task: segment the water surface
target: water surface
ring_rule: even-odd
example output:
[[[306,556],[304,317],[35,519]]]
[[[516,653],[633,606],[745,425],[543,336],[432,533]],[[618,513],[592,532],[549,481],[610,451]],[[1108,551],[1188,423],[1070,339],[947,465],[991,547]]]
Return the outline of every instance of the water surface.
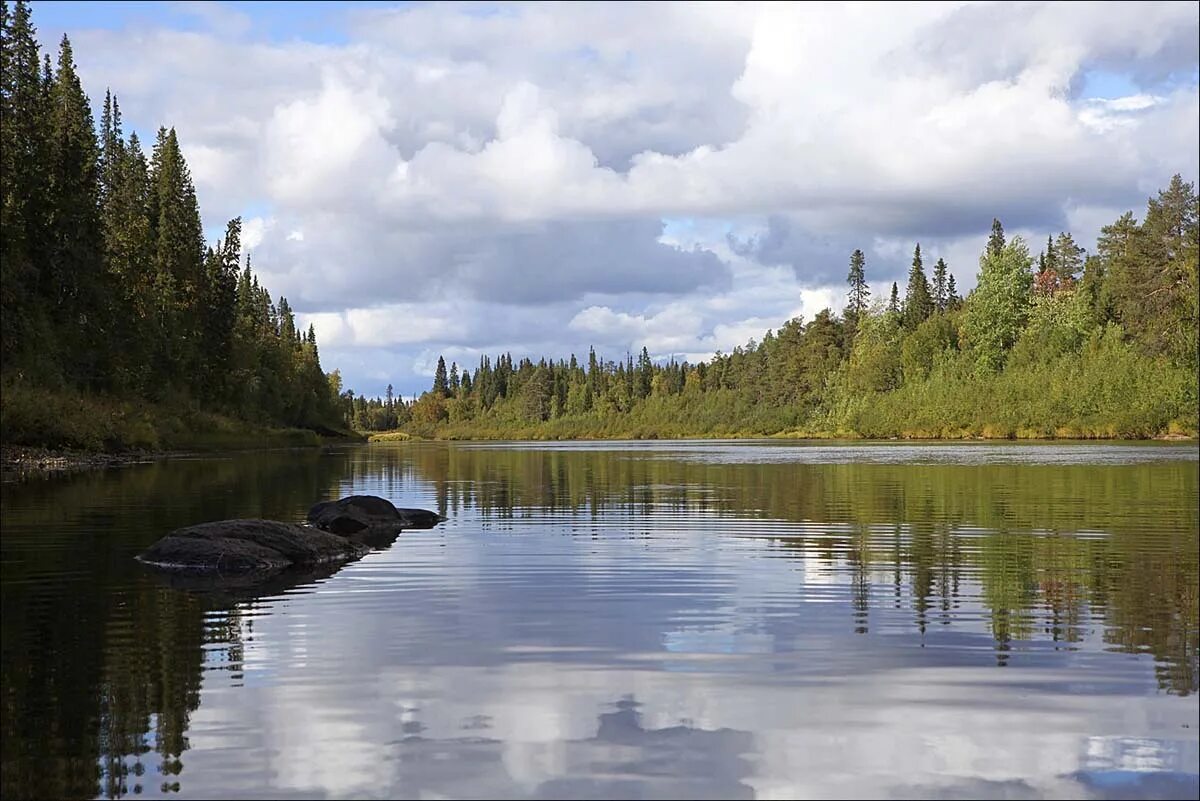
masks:
[[[2,514],[3,686],[3,797],[514,797],[529,798],[1196,797],[1200,791],[1197,450],[1190,445],[641,442],[637,443],[391,444],[181,460],[4,484]],[[394,543],[332,573],[259,589],[207,592],[175,587],[133,561],[131,556],[176,526],[235,516],[299,520],[313,502],[353,493],[381,494],[400,505],[434,507],[451,519],[433,530],[404,532]]]

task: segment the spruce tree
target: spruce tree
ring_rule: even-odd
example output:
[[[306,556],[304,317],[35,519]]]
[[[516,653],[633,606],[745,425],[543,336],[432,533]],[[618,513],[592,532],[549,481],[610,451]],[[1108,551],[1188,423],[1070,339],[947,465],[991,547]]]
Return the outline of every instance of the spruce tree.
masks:
[[[196,369],[199,361],[199,310],[205,284],[203,233],[196,198],[189,171],[180,151],[175,130],[160,128],[152,157],[150,213],[155,250],[154,261],[160,310],[159,315],[164,347],[160,350],[158,368],[163,377],[182,385],[201,378],[201,371]]]
[[[447,369],[443,357],[439,355],[432,389],[433,393],[441,397],[447,397],[449,394],[449,385],[447,375]]]
[[[932,284],[933,294],[933,299],[937,310],[941,311],[948,308],[949,296],[949,292],[947,280],[947,266],[942,258],[939,258],[935,266],[934,275]]]
[[[0,344],[5,363],[20,353],[31,358],[37,353],[54,360],[56,331],[48,319],[45,300],[53,291],[47,228],[50,214],[49,177],[49,83],[39,71],[39,51],[28,3],[18,0],[10,13],[5,3],[0,33],[0,213]]]
[[[986,252],[991,255],[998,255],[1002,252],[1006,242],[1003,228],[1000,220],[994,218],[991,231],[987,245]]]
[[[638,359],[637,374],[637,379],[635,387],[635,396],[641,400],[649,396],[651,388],[653,376],[653,365],[650,359],[647,348],[643,347]]]
[[[850,288],[848,294],[848,304],[845,315],[847,321],[856,323],[861,314],[866,310],[870,295],[870,291],[865,279],[865,257],[861,249],[855,249],[851,256],[847,282]]]
[[[919,242],[915,248],[907,286],[903,310],[903,325],[909,330],[913,330],[934,312],[934,304],[930,294],[928,282],[924,272]]]
[[[228,369],[233,350],[233,339],[237,316],[238,286],[238,270],[241,260],[241,217],[228,221],[224,239],[210,252],[206,262],[206,272],[201,305],[203,344],[200,355],[207,378],[201,387],[207,397],[212,401],[224,400],[231,390],[228,384]]]
[[[57,68],[50,91],[50,252],[51,314],[64,334],[67,355],[64,366],[72,377],[86,385],[97,386],[107,377],[112,348],[109,327],[112,312],[102,258],[103,249],[98,200],[98,146],[90,105],[76,73],[71,44],[64,34],[60,44]]]
[[[893,283],[891,289],[890,297],[888,305],[888,311],[892,313],[899,314],[901,310],[898,292],[898,287],[895,281]]]

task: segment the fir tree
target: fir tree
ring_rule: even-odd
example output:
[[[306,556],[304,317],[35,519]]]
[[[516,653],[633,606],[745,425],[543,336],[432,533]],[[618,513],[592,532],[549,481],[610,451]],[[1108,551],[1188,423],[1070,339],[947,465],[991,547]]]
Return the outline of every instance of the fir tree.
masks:
[[[933,313],[935,306],[930,294],[928,282],[924,272],[919,242],[915,248],[907,286],[903,310],[903,324],[906,329],[913,330]]]
[[[898,292],[898,287],[895,281],[893,283],[891,289],[889,301],[887,308],[889,312],[896,314],[900,313],[901,309]]]

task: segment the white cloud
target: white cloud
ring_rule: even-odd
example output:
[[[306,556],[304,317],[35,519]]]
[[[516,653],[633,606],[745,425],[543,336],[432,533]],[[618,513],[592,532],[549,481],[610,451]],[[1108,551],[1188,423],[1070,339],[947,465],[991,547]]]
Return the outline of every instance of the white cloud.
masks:
[[[250,207],[272,209],[246,221],[245,239],[268,287],[319,319],[333,339],[324,356],[386,347],[397,364],[414,364],[415,347],[477,353],[501,344],[487,329],[459,316],[442,326],[375,323],[365,309],[460,310],[490,321],[516,315],[524,325],[504,325],[503,345],[525,353],[544,342],[558,352],[548,328],[576,321],[575,334],[652,338],[647,345],[709,347],[796,308],[801,291],[819,289],[838,308],[849,251],[867,250],[869,280],[884,286],[904,275],[913,243],[947,259],[961,289],[970,285],[978,249],[994,215],[1035,240],[1066,227],[1086,209],[1136,209],[1177,170],[1193,180],[1198,172],[1197,18],[1189,4],[897,5],[521,5],[484,15],[456,5],[346,11],[351,23],[346,44],[256,40],[239,14],[213,21],[223,33],[155,29],[72,32],[85,85],[96,96],[105,85],[117,90],[128,121],[146,133],[162,121],[178,127],[210,230]],[[1142,88],[1116,97],[1079,99],[1078,89],[1093,70],[1126,76]],[[664,231],[663,220],[692,222]]]

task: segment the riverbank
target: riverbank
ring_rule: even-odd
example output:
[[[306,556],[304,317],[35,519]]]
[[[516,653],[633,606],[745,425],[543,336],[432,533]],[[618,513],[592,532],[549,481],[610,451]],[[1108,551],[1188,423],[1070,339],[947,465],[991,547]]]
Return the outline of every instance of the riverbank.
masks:
[[[146,451],[119,453],[101,453],[71,450],[54,450],[35,447],[2,445],[0,449],[0,473],[7,474],[68,472],[77,470],[103,468],[128,465],[184,455],[182,452],[150,452]]]
[[[13,381],[5,381],[0,399],[0,463],[4,472],[50,472],[113,466],[195,454],[242,450],[311,447],[340,442],[366,440],[352,431],[322,426],[308,428],[278,427],[241,420],[208,411],[182,400],[170,404],[29,387]]]
[[[961,442],[970,441],[1028,441],[1171,442],[1185,442],[1198,440],[1196,432],[1170,431],[1147,437],[1091,434],[1074,430],[1062,430],[1050,433],[1036,430],[1020,430],[1011,432],[998,428],[990,428],[978,433],[964,431],[949,435],[934,435],[909,432],[869,437],[857,432],[794,430],[769,433],[723,430],[704,433],[679,433],[669,434],[641,429],[600,434],[585,433],[563,436],[560,431],[525,428],[514,431],[497,430],[466,432],[459,427],[419,434],[402,430],[386,432],[360,432],[370,444],[393,442],[420,441],[441,441],[488,442],[507,441],[530,442],[579,441],[625,441],[750,439],[829,440]]]

